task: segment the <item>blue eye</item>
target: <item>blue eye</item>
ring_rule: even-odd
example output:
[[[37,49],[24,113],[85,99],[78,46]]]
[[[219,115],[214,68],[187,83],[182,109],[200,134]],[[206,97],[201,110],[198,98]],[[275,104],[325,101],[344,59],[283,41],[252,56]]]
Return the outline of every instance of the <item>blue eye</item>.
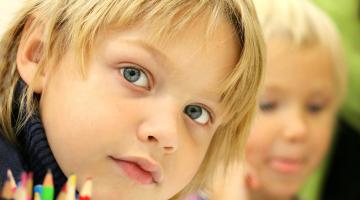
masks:
[[[209,112],[205,109],[199,106],[195,105],[189,105],[185,107],[184,112],[187,115],[193,120],[197,122],[197,123],[204,124],[208,123],[210,119]]]
[[[129,82],[137,86],[148,88],[149,86],[149,80],[145,73],[141,70],[137,68],[133,67],[124,67],[120,69],[120,71],[124,78]]]

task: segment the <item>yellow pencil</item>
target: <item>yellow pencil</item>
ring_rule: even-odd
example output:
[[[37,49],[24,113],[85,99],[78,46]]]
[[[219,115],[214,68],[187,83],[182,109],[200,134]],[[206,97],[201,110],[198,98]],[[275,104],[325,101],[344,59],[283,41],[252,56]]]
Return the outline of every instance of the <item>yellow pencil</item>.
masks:
[[[34,200],[41,200],[40,194],[36,192],[34,195]]]
[[[68,179],[68,180],[66,184],[66,189],[67,193],[66,196],[66,200],[75,200],[76,183],[76,175],[71,175]]]

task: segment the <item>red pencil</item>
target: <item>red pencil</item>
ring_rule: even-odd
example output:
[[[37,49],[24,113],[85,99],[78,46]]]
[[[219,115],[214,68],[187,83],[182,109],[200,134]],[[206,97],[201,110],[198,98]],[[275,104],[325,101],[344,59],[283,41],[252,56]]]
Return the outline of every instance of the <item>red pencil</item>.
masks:
[[[92,181],[91,179],[87,179],[81,191],[80,192],[79,200],[91,200],[92,192]]]

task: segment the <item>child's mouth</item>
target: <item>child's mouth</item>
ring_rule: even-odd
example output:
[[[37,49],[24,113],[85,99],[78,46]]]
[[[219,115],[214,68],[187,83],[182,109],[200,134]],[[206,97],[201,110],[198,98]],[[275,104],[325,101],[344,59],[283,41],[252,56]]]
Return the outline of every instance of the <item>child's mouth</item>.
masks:
[[[127,177],[134,181],[143,185],[147,185],[154,184],[159,182],[161,177],[160,169],[157,164],[153,164],[148,160],[143,158],[135,157],[130,157],[118,159],[118,158],[111,157],[111,158],[121,169]]]
[[[282,173],[291,174],[298,173],[302,168],[303,164],[304,164],[302,160],[298,159],[294,159],[278,158],[272,158],[269,163],[271,168]]]

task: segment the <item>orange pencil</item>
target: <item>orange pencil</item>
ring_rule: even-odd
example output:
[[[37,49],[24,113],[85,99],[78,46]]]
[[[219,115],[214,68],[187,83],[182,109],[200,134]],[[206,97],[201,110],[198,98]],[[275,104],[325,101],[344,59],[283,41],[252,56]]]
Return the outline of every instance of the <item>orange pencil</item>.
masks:
[[[30,200],[31,200],[32,196],[33,184],[33,174],[30,172],[27,177],[26,187],[27,193],[27,199]]]
[[[11,181],[8,179],[7,178],[6,182],[5,182],[1,192],[1,197],[0,199],[10,200],[14,198],[14,193],[12,187]]]
[[[66,200],[67,191],[66,188],[66,183],[62,188],[62,189],[58,195],[56,199],[59,200]]]
[[[80,193],[79,200],[91,200],[92,192],[92,181],[91,179],[87,179]]]

